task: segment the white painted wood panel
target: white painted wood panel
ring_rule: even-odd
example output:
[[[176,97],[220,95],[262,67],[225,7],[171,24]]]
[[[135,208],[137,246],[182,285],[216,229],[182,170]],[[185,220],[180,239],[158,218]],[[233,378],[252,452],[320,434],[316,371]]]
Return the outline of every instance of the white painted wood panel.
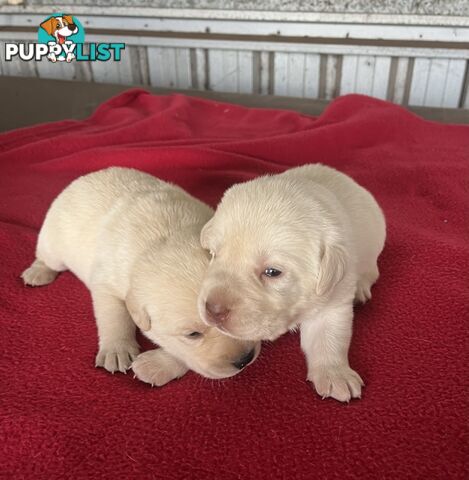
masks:
[[[219,11],[199,9],[192,11],[192,17],[184,15],[182,9],[145,9],[133,8],[117,14],[111,13],[120,10],[113,6],[103,7],[92,6],[80,8],[79,18],[85,27],[99,30],[112,29],[154,32],[168,31],[177,32],[192,32],[203,33],[208,30],[213,33],[233,34],[269,35],[334,38],[349,38],[417,40],[469,42],[468,20],[464,16],[456,17],[415,15],[411,16],[362,14],[325,14],[309,12],[267,12],[240,11],[234,12],[229,10]],[[50,14],[50,9],[40,14],[37,5],[31,5],[35,11],[25,13],[23,5],[20,13],[0,13],[0,26],[12,25],[21,26],[39,25],[46,14]]]
[[[287,91],[286,95],[296,97],[302,97],[304,92],[305,61],[305,53],[288,53],[287,80]]]
[[[319,87],[320,65],[320,55],[316,54],[306,54],[305,59],[304,85],[303,92],[303,96],[307,98],[319,98]]]
[[[209,50],[209,84],[211,90],[225,92],[237,92],[238,88],[238,59],[237,52],[233,50]]]
[[[358,66],[358,55],[349,55],[344,57],[342,63],[342,68],[340,88],[340,94],[342,95],[350,93],[355,93],[355,88]]]
[[[431,58],[419,58],[415,59],[410,90],[409,99],[409,105],[421,106],[425,105],[426,94],[429,75],[431,64]]]
[[[424,100],[424,106],[437,107],[443,106],[442,105],[448,73],[449,59],[432,59],[430,62],[425,99]]]
[[[209,84],[211,90],[225,92],[252,93],[253,89],[253,51],[221,50],[209,50],[208,56],[209,62]]]
[[[403,104],[406,88],[406,84],[407,76],[409,65],[409,57],[397,58],[396,74],[395,77],[393,92],[391,100],[399,104]]]
[[[113,83],[130,85],[136,82],[138,73],[132,65],[132,53],[135,54],[138,47],[129,47],[119,62],[108,61],[106,62],[90,62],[94,81],[98,83]]]
[[[205,89],[206,83],[208,79],[206,77],[206,49],[197,48],[195,49],[196,65],[196,69],[197,87],[202,90]]]
[[[150,82],[152,86],[183,89],[191,87],[191,76],[190,53],[189,48],[172,48],[148,47],[148,63],[150,78]]]
[[[341,94],[355,93],[373,96],[378,98],[385,99],[387,94],[391,62],[391,57],[360,56],[352,55],[350,56],[344,56],[342,66],[341,86],[340,89]]]
[[[207,88],[227,92],[254,93],[254,78],[256,91],[266,94],[273,85],[273,94],[300,97],[315,98],[319,97],[320,55],[323,56],[321,86],[321,98],[331,99],[337,92],[337,84],[341,94],[357,92],[380,98],[386,98],[390,79],[391,61],[393,62],[393,82],[389,99],[402,104],[409,88],[409,103],[413,105],[456,107],[463,101],[467,109],[468,96],[463,94],[469,49],[434,49],[303,43],[257,42],[180,38],[132,37],[120,62],[78,62],[53,64],[46,59],[42,62],[0,61],[0,72],[4,75],[35,76],[72,80],[81,80],[127,84],[144,83],[150,83],[155,86],[179,88]],[[17,35],[16,41],[24,41],[29,32],[5,32],[0,32],[0,38],[9,39]],[[90,35],[87,40],[100,42],[113,41],[109,35]],[[129,37],[123,37],[118,39],[126,42]],[[409,65],[413,66],[412,72],[408,73]]]
[[[192,83],[191,74],[190,53],[190,49],[175,49],[175,54],[176,76],[178,88],[190,88]]]
[[[238,59],[238,90],[236,90],[240,93],[253,93],[253,51],[237,51]]]
[[[76,77],[76,63],[77,62],[73,61],[69,63],[65,62],[57,62],[53,63],[46,58],[43,58],[41,61],[35,62],[39,78],[57,79],[64,80],[74,80]]]
[[[448,72],[446,82],[446,86],[443,94],[443,98],[441,106],[455,108],[459,107],[459,104],[462,98],[467,61],[461,60],[449,59]]]
[[[340,80],[338,77],[339,73],[338,68],[341,57],[334,55],[327,55],[326,60],[326,76],[325,83],[326,81],[325,90],[325,98],[329,100],[333,98],[336,92],[336,85]]]
[[[357,67],[355,81],[354,93],[357,93],[366,95],[370,95],[372,91],[373,87],[373,82],[375,63],[375,57],[369,56],[359,56],[357,62]]]
[[[254,43],[249,43],[249,47],[258,51],[302,53],[341,55],[362,55],[403,57],[407,56],[417,58],[427,58],[430,51],[432,58],[450,58],[469,59],[469,48],[432,48],[406,47],[363,45],[351,45],[303,43],[259,41]],[[246,50],[246,41],[238,40],[221,40],[168,37],[155,37],[132,35],[121,35],[118,40],[129,45],[146,46],[150,47],[191,48],[197,47],[201,48],[235,50]],[[35,41],[37,37],[36,33],[10,31],[4,32],[0,30],[0,40],[11,39],[18,41]],[[107,43],[116,41],[115,36],[104,34],[89,33],[86,41],[100,43]]]
[[[1,69],[2,75],[9,76],[36,77],[36,69],[35,62],[25,62],[15,57],[10,61],[6,61],[4,56],[5,50],[5,43],[13,42],[9,39],[5,39],[4,41],[0,42],[1,53],[0,58]]]
[[[274,72],[274,94],[297,97],[302,97],[317,98],[319,93],[319,80],[320,58],[319,54],[291,53],[286,54],[280,53],[276,53],[275,57]]]
[[[369,94],[374,97],[382,99],[386,99],[388,90],[390,72],[391,64],[391,57],[376,57],[374,65],[373,82],[372,88]]]
[[[270,73],[269,52],[260,52],[260,64],[259,66],[260,70],[259,74],[260,78],[260,94],[269,94],[269,81]]]
[[[276,52],[274,58],[274,94],[283,96],[287,95],[288,89],[288,54],[279,52]]]

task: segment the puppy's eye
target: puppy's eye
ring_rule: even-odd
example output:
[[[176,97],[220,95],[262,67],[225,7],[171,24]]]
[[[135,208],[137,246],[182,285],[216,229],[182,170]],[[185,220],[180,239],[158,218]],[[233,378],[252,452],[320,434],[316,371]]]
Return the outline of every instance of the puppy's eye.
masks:
[[[281,271],[274,268],[269,268],[271,267],[264,269],[263,275],[267,276],[267,277],[271,278],[280,276],[282,273]]]
[[[195,331],[193,332],[192,332],[186,335],[189,338],[195,339],[196,338],[200,338],[202,335],[202,333]]]

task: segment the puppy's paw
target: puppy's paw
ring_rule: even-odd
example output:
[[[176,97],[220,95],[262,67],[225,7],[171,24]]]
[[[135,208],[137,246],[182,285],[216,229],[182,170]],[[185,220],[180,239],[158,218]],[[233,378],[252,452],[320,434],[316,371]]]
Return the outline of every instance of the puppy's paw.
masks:
[[[336,367],[317,367],[313,372],[308,375],[308,380],[313,383],[318,394],[324,398],[331,397],[342,402],[349,402],[351,398],[361,398],[361,388],[365,385],[359,375],[347,365]]]
[[[21,277],[26,285],[35,286],[41,286],[46,285],[50,283],[57,277],[58,273],[45,265],[42,261],[36,260],[33,264],[22,273]]]
[[[370,300],[372,296],[371,293],[371,288],[372,284],[366,280],[364,279],[360,279],[357,283],[357,284],[354,301],[356,303],[365,303],[369,300]]]
[[[180,362],[160,348],[161,349],[152,350],[142,353],[136,358],[132,364],[132,369],[138,379],[153,386],[161,386],[175,379],[180,377],[186,373],[188,369]]]
[[[106,344],[101,346],[96,357],[95,366],[104,368],[111,373],[118,371],[124,373],[130,368],[132,363],[139,353],[140,349],[136,341],[132,340],[133,341],[125,341],[115,342],[112,344]]]

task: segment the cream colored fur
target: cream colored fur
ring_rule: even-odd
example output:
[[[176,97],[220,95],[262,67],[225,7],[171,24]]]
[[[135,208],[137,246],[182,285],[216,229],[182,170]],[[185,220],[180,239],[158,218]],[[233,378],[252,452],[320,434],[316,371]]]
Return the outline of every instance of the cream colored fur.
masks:
[[[199,295],[199,312],[208,325],[214,325],[235,338],[250,340],[275,339],[290,329],[301,328],[301,345],[307,358],[308,380],[313,382],[319,395],[345,401],[360,396],[363,383],[359,375],[349,367],[348,352],[352,332],[353,300],[363,302],[371,297],[370,289],[379,276],[377,260],[385,242],[385,219],[373,196],[347,176],[331,168],[317,164],[292,169],[279,175],[261,177],[246,183],[235,185],[226,192],[213,217],[204,228],[201,235],[201,243],[213,256]],[[282,272],[278,277],[270,278],[263,273],[268,268],[274,268]],[[217,322],[210,314],[209,305],[224,313]]]
[[[142,380],[155,385],[162,385],[191,369],[207,377],[220,378],[231,376],[241,371],[232,364],[254,349],[256,356],[260,348],[257,342],[232,339],[202,322],[197,312],[197,296],[209,259],[199,242],[200,230],[213,214],[211,209],[179,188],[136,170],[120,168],[110,168],[77,178],[54,201],[47,214],[39,235],[35,261],[22,275],[26,284],[35,286],[51,283],[60,271],[70,270],[90,289],[99,336],[99,349],[95,364],[108,370],[125,372],[131,365],[137,376]],[[146,336],[159,345],[160,349],[139,354],[139,346],[135,337],[135,322]],[[189,335],[199,331],[199,337]]]

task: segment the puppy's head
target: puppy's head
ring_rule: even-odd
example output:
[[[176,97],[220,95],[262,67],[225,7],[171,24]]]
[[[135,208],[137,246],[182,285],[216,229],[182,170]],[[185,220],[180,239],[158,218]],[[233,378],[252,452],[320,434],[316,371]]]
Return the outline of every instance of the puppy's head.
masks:
[[[333,288],[343,278],[347,258],[332,218],[322,210],[320,201],[316,203],[304,185],[277,176],[261,178],[244,184],[236,185],[226,192],[214,216],[203,229],[201,235],[201,245],[211,253],[212,259],[203,282],[198,302],[200,315],[205,322],[236,338],[255,340],[273,340],[296,325],[301,315],[325,300]]]
[[[78,27],[74,24],[73,19],[71,15],[65,15],[61,17],[51,17],[47,20],[41,23],[41,27],[50,35],[56,38],[57,42],[61,44],[65,42],[68,37],[78,32]]]
[[[255,360],[260,350],[260,343],[235,339],[225,335],[219,330],[204,323],[200,318],[197,307],[197,297],[203,277],[209,262],[208,254],[201,249],[198,237],[182,240],[176,249],[172,244],[161,245],[157,250],[149,252],[137,263],[132,279],[132,285],[126,300],[127,307],[136,324],[148,338],[185,364],[192,370],[208,378],[226,378],[237,374],[246,366]]]

